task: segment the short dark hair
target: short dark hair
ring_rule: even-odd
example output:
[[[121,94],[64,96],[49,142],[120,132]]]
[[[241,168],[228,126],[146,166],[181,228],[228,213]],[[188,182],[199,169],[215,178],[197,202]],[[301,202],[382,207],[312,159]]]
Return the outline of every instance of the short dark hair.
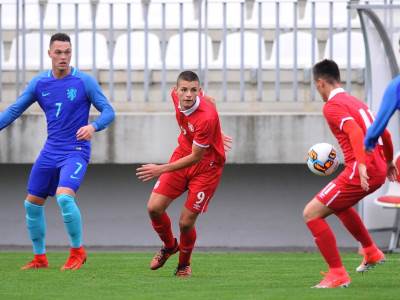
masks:
[[[332,84],[338,82],[340,83],[341,79],[340,78],[340,73],[339,68],[335,61],[327,59],[325,59],[313,65],[313,72],[314,80],[320,79],[320,78],[325,80],[329,83]]]
[[[179,82],[180,81],[182,80],[186,81],[191,82],[195,81],[200,82],[198,75],[195,72],[187,70],[180,73],[177,79],[177,86]]]
[[[54,41],[70,42],[68,43],[72,44],[71,43],[70,37],[67,34],[63,33],[56,33],[52,35],[50,41],[50,47]]]

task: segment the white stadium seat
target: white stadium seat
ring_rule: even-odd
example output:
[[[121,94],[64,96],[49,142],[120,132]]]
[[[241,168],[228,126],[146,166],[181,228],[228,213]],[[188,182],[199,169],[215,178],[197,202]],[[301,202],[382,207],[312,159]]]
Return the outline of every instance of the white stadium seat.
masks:
[[[92,69],[93,65],[93,42],[92,44],[93,33],[88,31],[84,32],[80,32],[78,35],[79,41],[77,49],[76,44],[77,46],[75,34],[71,34],[71,42],[73,51],[72,54],[71,65],[78,67],[76,68],[87,70]],[[109,65],[108,52],[107,41],[104,35],[96,32],[96,37],[95,48],[96,52],[95,56],[97,68],[108,67]],[[75,57],[75,52],[78,51],[78,65],[76,64]]]
[[[262,15],[261,22],[261,28],[275,28],[276,22],[276,7],[279,2],[279,23],[280,27],[287,28],[292,28],[294,23],[294,7],[297,0],[287,0],[283,1],[267,0],[255,0],[250,20],[246,23],[246,27],[253,28],[257,28],[259,24],[259,6],[261,3],[261,11]],[[299,16],[297,12],[297,17]]]
[[[259,37],[257,33],[245,31],[243,36],[244,50],[244,68],[257,68],[259,63],[258,61]],[[239,69],[241,62],[241,36],[240,32],[237,32],[226,35],[226,45],[227,49],[226,54],[227,68],[232,69]],[[217,60],[210,64],[210,68],[223,68],[223,41],[220,46]],[[264,39],[265,38],[261,37],[261,63],[263,64],[266,58],[266,55]]]
[[[46,34],[43,35],[43,51],[40,50],[40,33],[29,33],[25,35],[25,45],[27,45],[25,52],[25,62],[27,70],[39,70],[40,66],[40,56],[44,57],[43,58],[43,65],[44,69],[51,68],[51,61],[48,56],[47,51],[49,48],[50,36]],[[9,60],[5,64],[5,69],[16,69],[16,38],[14,38],[11,43],[10,56]],[[22,43],[23,37],[21,34],[19,37],[19,68],[22,68],[22,61],[23,53],[22,48],[23,50]]]
[[[199,57],[199,33],[196,31],[189,31],[182,34],[183,43],[183,67],[187,69],[194,69],[198,67]],[[169,69],[179,69],[180,67],[181,54],[180,53],[180,41],[181,37],[180,34],[174,34],[169,40],[166,53],[166,67]],[[207,42],[207,59],[209,64],[213,60],[212,41],[208,35],[207,38],[203,32],[201,35],[201,61],[203,67],[205,62],[206,44]],[[186,45],[190,45],[190,51],[188,51]]]
[[[116,29],[126,29],[128,24],[127,19],[128,2],[130,4],[130,22],[131,28],[143,28],[143,17],[142,0],[122,0],[117,2],[112,0],[100,0],[97,8],[96,21],[96,26],[100,29],[108,29],[110,26],[110,3],[113,3],[113,27]]]
[[[78,3],[78,27],[81,29],[90,29],[92,25],[91,0],[48,0],[46,11],[44,19],[44,27],[51,29],[56,29],[58,24],[58,4],[61,3],[61,28],[62,30],[75,28],[75,3]]]
[[[311,34],[307,32],[302,32],[298,31],[297,34],[297,68],[312,68],[312,47],[314,47],[315,55],[315,62],[319,61],[318,48],[318,44],[316,39],[313,40]],[[294,33],[292,32],[280,34],[279,39],[279,46],[280,68],[286,69],[290,69],[294,67]],[[275,40],[273,43],[271,56],[264,66],[267,68],[275,68],[276,66],[277,44]]]
[[[0,0],[1,6],[1,14],[0,18],[1,24],[1,28],[8,29],[15,29],[16,27],[17,12],[16,9],[17,8],[15,0]],[[25,23],[26,29],[37,29],[39,26],[39,5],[38,0],[25,0]],[[20,26],[22,26],[22,1],[20,1],[20,10],[19,14],[20,22]]]
[[[338,28],[345,28],[347,25],[348,11],[347,6],[349,1],[343,0],[307,0],[305,8],[304,17],[299,22],[299,26],[306,28],[310,28],[312,23],[312,3],[315,2],[315,24],[317,28],[328,28],[330,20],[330,3],[332,3],[333,15],[333,27]]]
[[[179,28],[180,24],[180,5],[182,2],[182,8],[183,28],[197,28],[198,22],[195,17],[194,10],[194,5],[192,0],[173,0],[169,1],[161,0],[152,0],[149,5],[148,14],[148,22],[149,28],[162,28],[162,3],[165,3],[165,20],[166,28],[170,29],[174,29]]]
[[[210,28],[216,28],[218,29],[223,28],[223,4],[226,3],[226,22],[227,28],[239,28],[241,24],[241,7],[243,2],[244,16],[244,24],[246,21],[246,5],[244,0],[209,0],[207,8],[208,12],[207,17],[207,26]],[[205,9],[205,1],[202,1],[202,26],[205,26],[205,16],[206,18]]]
[[[340,68],[347,68],[347,49],[348,45],[347,40],[348,36],[347,32],[342,32],[340,33],[336,33],[332,35],[333,43],[329,38],[327,41],[324,52],[324,58],[329,58],[329,52],[331,41],[332,43],[332,59],[336,61]],[[365,68],[365,50],[363,37],[361,33],[357,32],[351,32],[351,51],[350,55],[351,57],[350,62],[352,68]]]
[[[131,52],[130,50],[131,68],[134,69],[144,69],[145,65],[145,35],[143,31],[139,31],[137,32],[133,32],[130,34],[131,38]],[[120,69],[125,70],[128,66],[128,58],[127,47],[128,43],[127,34],[123,34],[118,37],[116,42],[113,59],[113,62],[115,69]],[[160,42],[158,38],[155,34],[149,33],[148,36],[148,47],[147,51],[148,57],[148,64],[149,68],[160,68],[161,64],[161,59]]]

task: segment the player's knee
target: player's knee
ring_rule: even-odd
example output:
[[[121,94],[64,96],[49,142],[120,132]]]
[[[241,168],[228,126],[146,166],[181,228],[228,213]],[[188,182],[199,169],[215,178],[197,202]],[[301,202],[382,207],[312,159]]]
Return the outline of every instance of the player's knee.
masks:
[[[306,206],[303,211],[303,219],[305,223],[306,223],[315,218],[315,215],[313,211],[310,207],[311,206],[307,205]]]
[[[151,218],[156,218],[161,216],[164,212],[164,210],[160,207],[149,202],[147,205],[147,207],[148,213]]]
[[[179,224],[180,232],[187,232],[191,230],[193,228],[194,224],[191,220],[185,219],[180,219]]]

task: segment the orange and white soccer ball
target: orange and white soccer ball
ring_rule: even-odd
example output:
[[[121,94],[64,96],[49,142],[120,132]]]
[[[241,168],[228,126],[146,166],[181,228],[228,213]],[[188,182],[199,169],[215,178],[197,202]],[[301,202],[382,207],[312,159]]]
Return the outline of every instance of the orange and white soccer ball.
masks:
[[[308,152],[307,164],[309,169],[315,174],[321,176],[326,176],[330,175],[335,172],[339,165],[339,162],[336,149],[335,150],[334,146],[328,143],[317,143],[310,148]]]

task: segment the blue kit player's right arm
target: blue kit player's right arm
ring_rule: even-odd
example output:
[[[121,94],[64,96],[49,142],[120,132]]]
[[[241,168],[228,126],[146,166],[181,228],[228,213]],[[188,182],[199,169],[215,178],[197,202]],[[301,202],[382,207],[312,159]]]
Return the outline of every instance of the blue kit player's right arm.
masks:
[[[29,84],[22,94],[17,98],[16,102],[11,105],[4,111],[0,115],[0,130],[4,129],[20,116],[26,109],[36,101],[35,93],[34,93],[37,82],[40,79],[36,76]]]
[[[383,133],[391,117],[394,113],[399,107],[400,103],[400,75],[393,80],[386,89],[380,107],[379,111],[375,120],[367,132],[364,141],[364,143],[366,150],[372,150],[375,146],[379,138]]]

